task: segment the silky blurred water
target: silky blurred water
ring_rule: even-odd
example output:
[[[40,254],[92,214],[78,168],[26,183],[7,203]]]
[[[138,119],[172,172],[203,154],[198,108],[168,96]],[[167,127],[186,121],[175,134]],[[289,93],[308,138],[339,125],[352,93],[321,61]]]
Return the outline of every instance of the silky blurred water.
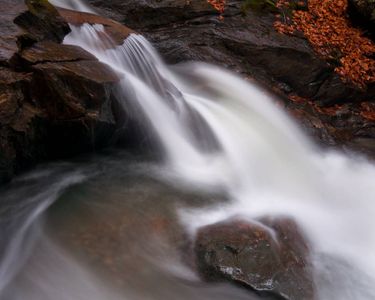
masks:
[[[114,154],[81,163],[71,163],[49,167],[17,180],[1,192],[2,247],[0,265],[0,298],[5,300],[84,299],[257,299],[250,292],[228,285],[202,283],[195,272],[191,247],[195,232],[200,227],[235,216],[251,219],[267,215],[286,215],[294,218],[304,231],[312,249],[317,299],[367,300],[375,299],[373,288],[375,281],[375,203],[375,165],[363,158],[320,149],[312,143],[286,113],[277,107],[267,92],[218,67],[194,62],[172,67],[166,65],[152,46],[143,36],[132,34],[121,47],[112,43],[103,26],[85,24],[80,27],[74,26],[64,42],[82,47],[113,68],[120,78],[117,88],[117,99],[125,111],[145,126],[155,137],[155,151],[160,151],[161,161],[149,161],[142,158],[127,158]]]
[[[48,166],[19,179],[1,191],[1,206],[4,210],[0,217],[3,225],[0,230],[3,239],[1,261],[1,280],[0,299],[13,300],[29,299],[33,300],[100,299],[229,299],[257,299],[252,294],[226,284],[204,284],[191,268],[194,261],[192,257],[190,236],[181,225],[177,215],[177,208],[205,206],[225,200],[220,194],[191,189],[161,179],[163,173],[157,164],[140,162],[121,153],[116,153],[80,162]],[[31,215],[33,220],[26,231],[20,228],[29,221]]]

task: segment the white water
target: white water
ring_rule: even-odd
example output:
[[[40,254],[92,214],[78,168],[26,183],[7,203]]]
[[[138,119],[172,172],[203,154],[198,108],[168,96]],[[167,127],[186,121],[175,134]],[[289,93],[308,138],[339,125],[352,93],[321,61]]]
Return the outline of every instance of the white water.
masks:
[[[269,214],[293,216],[302,226],[311,242],[317,255],[324,253],[346,261],[355,274],[342,275],[351,285],[338,283],[335,290],[320,288],[321,299],[375,299],[375,293],[357,286],[375,284],[375,236],[373,232],[375,211],[375,183],[375,167],[364,160],[350,158],[338,153],[326,153],[315,147],[311,143],[285,113],[275,106],[271,97],[257,87],[217,67],[196,63],[185,64],[174,72],[165,65],[150,44],[141,35],[131,35],[122,46],[108,51],[98,46],[96,33],[104,28],[85,25],[80,28],[74,28],[66,43],[80,45],[117,71],[122,77],[122,91],[125,95],[124,105],[139,105],[163,145],[166,155],[164,175],[207,188],[224,188],[233,200],[229,205],[203,211],[181,211],[181,217],[192,232],[198,227],[239,214],[250,218]],[[207,139],[213,133],[220,146],[217,151],[202,151],[190,133],[189,123],[185,121],[186,106],[194,109],[208,125]],[[318,256],[316,262],[317,276],[324,276],[323,261]],[[332,272],[328,277],[342,271],[341,267],[328,266]],[[360,278],[366,278],[362,284]]]
[[[83,1],[79,0],[49,0],[50,3],[58,7],[75,10],[78,11],[93,13],[94,13],[94,10],[88,5]]]
[[[200,63],[189,63],[174,69],[165,65],[150,44],[141,35],[131,35],[122,46],[108,49],[109,37],[104,41],[104,28],[100,25],[91,26],[87,24],[81,27],[72,27],[72,33],[66,38],[65,43],[79,45],[116,70],[122,79],[117,91],[126,111],[139,112],[139,118],[146,121],[157,135],[166,156],[160,175],[167,180],[190,186],[213,190],[222,189],[233,200],[225,205],[204,210],[180,210],[180,217],[192,234],[200,226],[219,221],[235,215],[251,218],[266,215],[289,215],[295,218],[305,231],[312,244],[315,258],[316,279],[320,300],[366,300],[375,299],[373,288],[375,284],[375,183],[375,167],[367,161],[348,157],[338,153],[327,153],[315,147],[286,114],[275,106],[270,96],[259,88],[220,68]],[[204,140],[210,141],[208,146],[201,146]],[[96,299],[102,299],[96,294]]]

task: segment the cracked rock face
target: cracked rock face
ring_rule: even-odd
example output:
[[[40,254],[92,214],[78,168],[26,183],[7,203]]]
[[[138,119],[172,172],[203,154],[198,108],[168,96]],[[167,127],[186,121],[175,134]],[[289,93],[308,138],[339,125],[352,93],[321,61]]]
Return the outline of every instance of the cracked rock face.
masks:
[[[195,244],[198,270],[204,279],[210,281],[218,281],[227,280],[254,291],[267,298],[272,299],[308,300],[314,299],[314,287],[311,267],[309,247],[296,223],[290,219],[281,217],[273,218],[267,217],[249,222],[235,219],[214,224],[199,229]]]

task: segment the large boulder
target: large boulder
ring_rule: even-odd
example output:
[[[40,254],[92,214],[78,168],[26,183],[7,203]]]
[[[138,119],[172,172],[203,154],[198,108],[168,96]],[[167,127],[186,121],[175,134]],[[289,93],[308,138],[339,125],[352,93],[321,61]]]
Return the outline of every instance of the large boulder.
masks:
[[[250,222],[236,219],[229,220],[204,227],[199,229],[196,240],[195,247],[198,269],[203,278],[210,281],[228,280],[255,291],[260,295],[274,299],[305,300],[314,299],[314,287],[309,247],[301,231],[293,220],[281,217],[275,218],[267,217],[256,220]]]
[[[0,182],[6,181],[14,175],[40,161],[56,158],[62,158],[100,148],[109,144],[117,128],[116,119],[112,109],[114,105],[114,88],[118,80],[117,75],[106,65],[99,62],[95,57],[78,47],[60,44],[64,37],[70,30],[67,23],[54,7],[44,0],[23,1],[19,0],[0,0],[0,5],[4,12],[0,19],[0,165]]]

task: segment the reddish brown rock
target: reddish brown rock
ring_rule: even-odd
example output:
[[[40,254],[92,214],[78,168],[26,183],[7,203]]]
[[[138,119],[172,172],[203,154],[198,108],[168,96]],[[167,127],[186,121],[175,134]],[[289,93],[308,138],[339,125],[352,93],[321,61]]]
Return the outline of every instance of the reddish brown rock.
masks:
[[[89,13],[83,12],[78,12],[62,8],[58,8],[60,15],[69,23],[73,25],[79,26],[86,23],[91,24],[99,24],[103,25],[106,32],[113,40],[116,44],[121,45],[128,36],[129,34],[134,33],[131,29],[117,22],[110,19]]]
[[[117,78],[111,69],[107,66],[97,61],[83,60],[79,61],[37,64],[33,68],[35,71],[35,83],[33,90],[37,102],[44,107],[50,118],[57,120],[62,120],[78,118],[90,113],[98,116],[103,107],[110,109],[110,105],[105,102],[110,100],[111,89],[113,84],[117,82]]]
[[[46,1],[40,0],[1,0],[0,3],[2,12],[0,20],[0,63],[5,64],[10,64],[15,55],[19,50],[32,44],[37,41],[50,40],[60,42],[69,31],[68,25],[61,17],[55,8]]]
[[[37,43],[21,52],[21,57],[29,64],[34,64],[48,62],[63,62],[85,60],[90,60],[94,61],[97,60],[94,56],[81,48],[75,46],[69,45],[58,44],[54,42],[48,41]]]
[[[204,227],[199,230],[196,240],[195,247],[198,269],[203,278],[210,281],[228,280],[245,287],[249,288],[266,297],[273,297],[277,299],[308,300],[314,299],[314,287],[311,267],[309,247],[303,235],[295,222],[287,218],[263,218],[250,222],[233,219]]]
[[[0,86],[0,182],[8,180],[13,176],[40,161],[56,158],[62,158],[96,149],[108,145],[117,127],[115,118],[112,110],[114,99],[113,89],[118,80],[117,76],[108,66],[101,63],[93,56],[79,47],[60,44],[69,28],[56,9],[44,0],[25,1],[17,0],[0,0],[0,7],[4,8],[4,13],[0,19]]]

